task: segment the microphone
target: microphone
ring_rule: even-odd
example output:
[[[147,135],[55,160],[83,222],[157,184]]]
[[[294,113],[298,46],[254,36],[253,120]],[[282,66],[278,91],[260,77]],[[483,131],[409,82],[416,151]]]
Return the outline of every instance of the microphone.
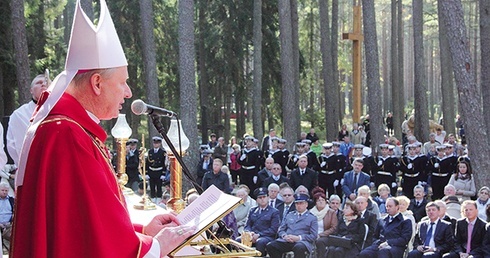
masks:
[[[148,114],[155,114],[159,116],[163,116],[172,118],[177,116],[178,115],[174,112],[163,108],[157,107],[147,104],[140,99],[139,99],[132,101],[131,108],[132,112],[137,115]]]

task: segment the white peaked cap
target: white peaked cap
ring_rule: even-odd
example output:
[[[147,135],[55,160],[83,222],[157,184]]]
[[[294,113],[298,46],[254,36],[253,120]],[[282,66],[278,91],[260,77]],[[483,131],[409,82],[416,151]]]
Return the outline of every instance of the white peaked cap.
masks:
[[[61,97],[72,80],[79,70],[86,70],[112,68],[118,67],[127,66],[127,61],[108,9],[105,0],[100,0],[100,16],[97,28],[81,8],[80,0],[77,0],[70,39],[65,66],[65,70],[55,78],[47,90],[50,94],[44,103],[40,106],[38,111],[35,115],[24,140],[19,163],[19,170],[16,174],[16,186],[22,185],[29,151],[33,139],[38,126],[45,119]]]

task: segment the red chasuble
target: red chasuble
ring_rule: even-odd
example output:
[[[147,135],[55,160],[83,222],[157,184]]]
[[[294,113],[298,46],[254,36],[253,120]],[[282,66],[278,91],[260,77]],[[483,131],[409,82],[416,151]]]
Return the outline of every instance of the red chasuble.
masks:
[[[50,258],[69,258],[143,257],[151,247],[152,237],[136,233],[135,228],[142,229],[132,224],[113,171],[108,161],[103,144],[96,144],[97,139],[104,143],[107,136],[104,130],[88,116],[87,112],[75,98],[65,93],[42,124],[37,129],[28,157],[23,185],[18,187],[15,210],[12,257],[25,258],[45,257]]]

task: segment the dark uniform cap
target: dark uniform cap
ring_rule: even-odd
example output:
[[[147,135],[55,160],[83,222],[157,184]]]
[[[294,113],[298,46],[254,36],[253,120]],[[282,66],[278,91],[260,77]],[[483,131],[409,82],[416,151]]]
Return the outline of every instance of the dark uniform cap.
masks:
[[[304,194],[296,194],[294,195],[295,199],[295,202],[308,201],[309,197],[308,195]]]
[[[135,144],[139,142],[137,139],[132,138],[128,140],[127,143],[130,144]]]
[[[153,138],[152,136],[152,140],[155,142],[161,142],[162,140],[162,138],[158,136],[154,136]]]
[[[257,198],[261,196],[267,196],[268,194],[267,188],[261,187],[259,188],[257,188],[254,192],[254,194]]]

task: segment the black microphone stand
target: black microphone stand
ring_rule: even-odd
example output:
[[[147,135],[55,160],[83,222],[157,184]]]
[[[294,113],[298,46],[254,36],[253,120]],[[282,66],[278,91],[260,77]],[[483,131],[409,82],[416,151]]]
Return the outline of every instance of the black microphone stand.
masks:
[[[202,194],[203,190],[201,186],[197,183],[195,179],[185,164],[180,154],[176,149],[172,142],[171,142],[163,125],[160,120],[160,116],[154,114],[150,114],[152,115],[149,115],[155,127],[167,144],[177,160],[182,167],[182,170],[187,179],[190,181],[199,194]],[[179,146],[180,144],[180,131],[179,129]]]

